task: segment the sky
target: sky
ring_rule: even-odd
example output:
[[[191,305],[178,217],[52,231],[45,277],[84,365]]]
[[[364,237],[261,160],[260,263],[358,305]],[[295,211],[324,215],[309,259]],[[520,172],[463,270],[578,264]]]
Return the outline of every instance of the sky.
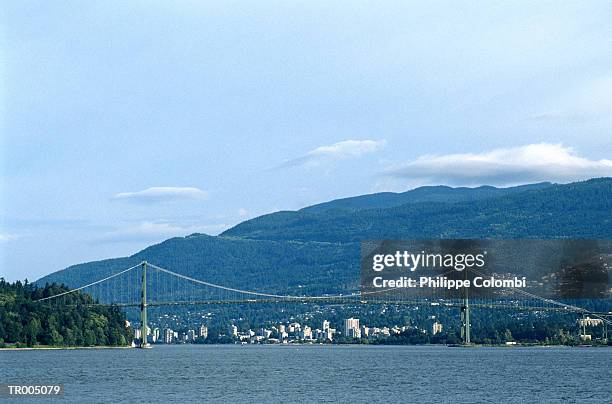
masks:
[[[504,186],[543,181],[561,183],[612,175],[612,2],[604,1],[475,2],[263,1],[210,2],[190,1],[14,1],[3,2],[0,25],[0,278],[32,280],[79,262],[129,255],[163,239],[199,232],[214,235],[246,219],[270,212],[295,209],[336,198],[382,191],[403,191],[423,185],[475,186],[484,184]]]

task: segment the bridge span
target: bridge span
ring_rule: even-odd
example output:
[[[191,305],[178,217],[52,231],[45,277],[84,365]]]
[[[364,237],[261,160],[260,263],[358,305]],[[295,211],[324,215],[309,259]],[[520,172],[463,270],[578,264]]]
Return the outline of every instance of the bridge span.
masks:
[[[143,261],[140,263],[79,287],[53,295],[40,298],[37,302],[52,302],[76,292],[83,291],[93,296],[91,305],[111,305],[121,307],[140,307],[141,335],[147,335],[147,307],[214,305],[313,303],[336,305],[354,305],[361,304],[456,307],[460,309],[462,342],[467,345],[471,344],[470,327],[470,312],[471,308],[488,309],[507,309],[519,311],[551,311],[575,314],[582,317],[591,316],[602,320],[605,335],[607,338],[607,328],[611,323],[612,311],[596,311],[551,299],[541,297],[519,289],[511,288],[504,299],[479,299],[470,301],[466,292],[462,299],[429,298],[425,299],[408,299],[390,295],[391,289],[384,289],[373,292],[356,291],[348,294],[324,295],[317,296],[276,294],[257,290],[248,290],[231,287],[201,280]]]

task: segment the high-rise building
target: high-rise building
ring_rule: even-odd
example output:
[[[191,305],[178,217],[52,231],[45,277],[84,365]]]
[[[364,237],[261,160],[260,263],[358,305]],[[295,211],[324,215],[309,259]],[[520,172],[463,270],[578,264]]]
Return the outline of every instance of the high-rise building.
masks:
[[[194,341],[196,339],[196,335],[195,330],[188,330],[187,335],[187,341]]]
[[[237,326],[233,325],[230,325],[229,328],[229,335],[233,337],[237,337],[238,335],[238,330]]]
[[[172,343],[174,335],[174,334],[173,330],[169,329],[165,329],[164,332],[164,339],[163,337],[164,343],[168,344]]]
[[[203,325],[202,324],[199,330],[199,337],[206,339],[208,336],[208,330],[207,326]]]
[[[151,338],[153,343],[156,343],[160,338],[160,329],[158,328],[154,328],[152,331],[152,338]]]
[[[312,338],[312,331],[311,327],[305,325],[300,333],[301,340],[302,339],[307,340],[311,340]]]
[[[359,319],[355,318],[347,318],[349,319],[345,319],[345,336],[351,338],[360,338],[361,336],[360,328],[359,323]]]
[[[327,320],[323,320],[322,329],[323,331],[327,331],[330,327],[330,322]]]
[[[442,324],[436,321],[436,322],[433,323],[432,330],[432,334],[435,335],[441,332],[443,328]]]

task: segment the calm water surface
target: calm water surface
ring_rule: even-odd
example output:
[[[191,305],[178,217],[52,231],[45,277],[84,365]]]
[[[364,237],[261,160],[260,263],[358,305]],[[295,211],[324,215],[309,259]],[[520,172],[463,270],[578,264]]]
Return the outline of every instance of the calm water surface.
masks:
[[[28,402],[72,402],[87,403],[110,402],[243,402],[256,403],[279,402],[380,402],[387,401],[407,403],[439,402],[443,403],[472,402],[482,403],[577,402],[612,403],[612,348],[452,348],[432,346],[228,346],[177,345],[173,346],[157,346],[150,350],[119,349],[0,351],[0,383],[65,384],[65,397],[60,400],[36,398]],[[18,402],[14,398],[5,402]]]

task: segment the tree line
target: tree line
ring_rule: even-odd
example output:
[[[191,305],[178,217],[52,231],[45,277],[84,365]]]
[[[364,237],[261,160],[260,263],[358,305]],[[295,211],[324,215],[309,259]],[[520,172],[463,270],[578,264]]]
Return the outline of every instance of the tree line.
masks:
[[[33,347],[42,345],[47,346],[126,346],[132,344],[133,332],[120,308],[113,306],[96,306],[91,296],[78,292],[71,293],[50,301],[36,302],[36,300],[70,290],[63,285],[50,284],[40,287],[30,283],[18,281],[10,283],[0,277],[0,346],[24,346]]]

